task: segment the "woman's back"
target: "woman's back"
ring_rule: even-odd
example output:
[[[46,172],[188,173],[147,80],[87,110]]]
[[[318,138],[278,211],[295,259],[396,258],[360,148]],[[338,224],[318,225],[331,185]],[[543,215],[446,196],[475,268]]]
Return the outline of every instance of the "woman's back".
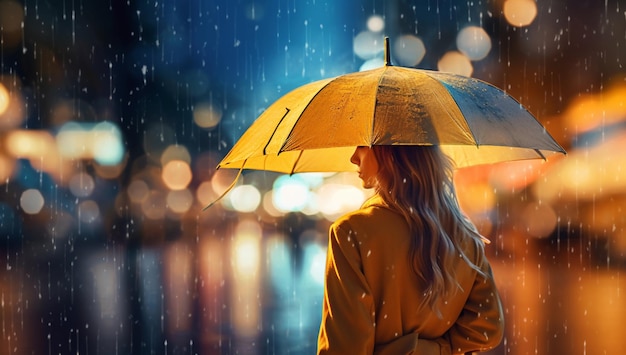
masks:
[[[502,335],[502,312],[488,262],[474,241],[465,243],[464,254],[489,277],[484,278],[460,256],[454,266],[455,276],[459,289],[448,297],[436,299],[436,309],[430,309],[422,303],[425,286],[413,271],[409,253],[411,241],[408,226],[402,216],[385,206],[381,199],[375,198],[358,211],[349,214],[336,221],[331,228],[328,258],[328,269],[323,319],[320,334],[320,353],[332,348],[333,352],[368,353],[379,351],[403,352],[420,349],[418,345],[442,351],[463,352],[491,348],[500,342]]]

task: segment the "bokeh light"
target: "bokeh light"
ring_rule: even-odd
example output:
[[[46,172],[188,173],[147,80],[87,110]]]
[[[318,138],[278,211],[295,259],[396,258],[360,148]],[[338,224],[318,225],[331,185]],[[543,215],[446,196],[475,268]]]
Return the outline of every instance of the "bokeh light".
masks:
[[[473,72],[473,67],[471,61],[463,54],[457,51],[449,51],[438,61],[437,66],[438,70],[444,72],[448,72],[452,73],[466,76],[470,77]]]
[[[477,61],[485,58],[489,53],[491,49],[491,40],[488,34],[483,28],[475,26],[469,26],[462,29],[458,34],[456,40],[457,48],[468,58],[473,61]]]
[[[582,94],[574,98],[563,115],[566,125],[570,127],[575,127],[577,132],[587,132],[612,125],[618,125],[626,121],[626,84],[622,81],[609,85],[604,91],[594,94]]]
[[[0,1],[0,28],[2,28],[2,46],[5,51],[10,48],[18,46],[22,38],[22,25],[24,22],[24,17],[25,13],[22,5],[16,1],[10,0]]]
[[[184,161],[178,160],[171,160],[163,167],[162,174],[162,179],[165,184],[169,189],[174,190],[181,190],[187,188],[192,179],[192,172],[190,167],[188,163]]]
[[[154,220],[158,220],[163,219],[166,213],[166,198],[163,192],[156,190],[151,190],[147,196],[142,202],[141,206],[141,210],[145,216],[149,219]]]
[[[0,153],[0,185],[5,183],[9,181],[10,177],[14,174],[16,168],[15,159],[8,156]]]
[[[237,273],[243,275],[252,275],[258,273],[258,265],[260,261],[259,248],[260,239],[262,235],[262,227],[255,221],[245,219],[237,224],[235,233],[236,237],[235,242],[234,240],[235,245],[233,249],[235,253],[234,264]]]
[[[69,188],[73,195],[77,197],[87,197],[91,195],[95,187],[95,182],[91,175],[83,172],[75,174],[70,178],[69,184]]]
[[[329,220],[334,220],[341,215],[353,210],[357,210],[363,203],[366,197],[362,190],[354,186],[342,184],[326,183],[318,189],[316,199],[320,213],[321,213]]]
[[[354,39],[353,44],[353,49],[355,54],[360,58],[364,60],[372,59],[377,56],[384,51],[384,39],[381,34],[368,31],[363,31],[358,34]]]
[[[105,121],[95,124],[82,123],[70,121],[63,124],[56,137],[57,146],[62,156],[68,159],[94,159],[98,164],[105,165],[116,165],[123,161],[125,151],[121,133],[118,127],[113,123]]]
[[[314,249],[310,252],[313,254],[312,260],[310,265],[309,274],[314,281],[320,285],[324,285],[325,278],[326,256],[327,256],[326,249],[318,245],[313,244],[307,247]]]
[[[457,189],[457,194],[459,202],[464,212],[472,218],[484,214],[488,214],[494,207],[497,200],[493,187],[485,181],[480,181],[469,184],[464,184],[461,188]]]
[[[185,146],[181,145],[169,145],[163,152],[161,156],[161,165],[165,166],[169,162],[173,160],[177,160],[185,162],[190,165],[191,161],[191,156],[188,150]]]
[[[382,16],[378,15],[373,15],[368,18],[367,23],[367,27],[369,31],[374,32],[380,32],[384,30],[385,26],[384,20]]]
[[[537,14],[537,6],[534,0],[507,0],[504,2],[503,9],[504,17],[510,25],[518,27],[528,26],[533,22]]]
[[[525,225],[527,233],[532,236],[538,238],[544,238],[549,236],[553,232],[557,225],[557,215],[553,208],[549,204],[531,203],[524,208],[520,217],[522,220],[522,225]]]
[[[98,205],[95,201],[91,200],[86,200],[80,202],[78,206],[78,216],[79,220],[85,223],[90,224],[95,222],[99,220],[100,216],[100,209]]]
[[[258,322],[260,315],[260,305],[258,301],[259,292],[260,272],[262,227],[256,221],[248,220],[242,220],[237,224],[234,236],[232,252],[233,252],[232,259],[234,272],[236,277],[233,287],[233,301],[232,320],[236,326],[236,330],[239,334],[246,335],[255,334],[258,326]]]
[[[25,213],[30,214],[38,214],[42,209],[44,205],[44,197],[38,189],[27,189],[21,194],[20,201],[20,206]]]
[[[243,213],[252,212],[256,210],[259,205],[261,201],[261,195],[259,191],[255,186],[251,185],[242,185],[234,188],[229,194],[230,203],[235,210]]]
[[[41,130],[26,130],[16,129],[8,132],[4,146],[9,157],[20,159],[27,159],[31,166],[38,171],[47,173],[59,183],[65,184],[75,169],[69,161],[64,161],[60,155],[54,138],[49,131]],[[5,160],[8,162],[12,160]]]
[[[221,108],[210,103],[199,103],[194,107],[193,114],[193,119],[196,125],[202,128],[211,129],[217,126],[220,122],[223,114]]]
[[[381,67],[385,65],[384,59],[382,58],[373,58],[366,61],[360,66],[359,71],[364,71],[374,69]]]
[[[4,89],[0,89],[0,101],[3,101],[2,105],[4,106],[0,114],[0,130],[4,130],[19,127],[23,124],[27,117],[27,112],[24,99],[18,86],[14,85],[8,85],[5,77],[0,77],[0,83]]]
[[[133,179],[128,185],[126,190],[129,198],[131,202],[139,204],[146,200],[150,193],[150,189],[148,185],[144,180],[140,179]]]
[[[408,34],[410,35],[401,35],[394,43],[394,59],[397,60],[400,65],[404,66],[413,67],[420,63],[426,54],[426,49],[422,40],[416,36]]]
[[[211,181],[204,181],[197,186],[196,193],[196,198],[199,203],[204,207],[215,201],[219,197],[217,193],[213,190],[213,187]]]
[[[185,189],[181,190],[175,190],[167,192],[166,201],[167,205],[170,210],[175,213],[180,214],[186,213],[191,207],[193,205],[194,199],[193,195],[189,189]]]
[[[274,183],[274,188],[272,196],[274,206],[279,210],[285,212],[293,212],[302,211],[309,202],[311,195],[308,184],[298,175],[290,176],[284,175],[276,179]]]
[[[10,99],[8,91],[6,87],[0,82],[0,115],[4,114],[4,113],[8,108],[10,103]]]
[[[36,159],[36,160],[55,155],[57,150],[54,138],[48,131],[32,130],[11,130],[6,137],[5,149],[14,157],[19,158]]]
[[[218,194],[221,194],[225,191],[235,182],[235,186],[242,184],[242,179],[237,179],[238,172],[234,170],[230,169],[218,169],[213,175],[211,179],[211,186],[213,191]]]
[[[279,217],[284,215],[285,213],[277,208],[274,204],[273,194],[273,190],[270,190],[263,195],[262,202],[263,210],[269,215],[273,217]]]
[[[117,126],[110,122],[105,121],[95,124],[91,131],[93,155],[94,160],[99,164],[104,165],[115,165],[120,163],[124,156],[125,150],[121,132]]]

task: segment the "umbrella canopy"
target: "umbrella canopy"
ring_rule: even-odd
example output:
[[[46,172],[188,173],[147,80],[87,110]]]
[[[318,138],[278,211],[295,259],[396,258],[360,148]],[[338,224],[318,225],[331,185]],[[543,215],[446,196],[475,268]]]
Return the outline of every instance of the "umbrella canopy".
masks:
[[[476,79],[448,73],[391,66],[386,55],[386,65],[376,69],[348,74],[315,82],[299,87],[280,98],[265,110],[249,128],[220,163],[217,168],[256,169],[286,173],[355,171],[356,167],[348,161],[356,146],[391,145],[437,145],[455,161],[457,167],[523,159],[542,158],[554,153],[565,153],[564,149],[554,140],[540,123],[518,102],[508,94],[492,85]]]

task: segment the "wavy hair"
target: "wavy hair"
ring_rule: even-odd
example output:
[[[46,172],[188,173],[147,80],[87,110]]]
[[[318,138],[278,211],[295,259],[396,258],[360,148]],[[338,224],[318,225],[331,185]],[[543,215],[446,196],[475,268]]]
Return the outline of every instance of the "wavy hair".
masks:
[[[468,243],[474,243],[479,253],[484,253],[483,237],[479,234],[474,225],[463,214],[459,206],[453,182],[454,167],[452,161],[436,146],[424,146],[404,145],[386,146],[372,146],[374,154],[379,165],[377,192],[389,206],[400,213],[408,223],[410,232],[413,237],[411,241],[410,259],[415,273],[426,285],[422,305],[435,309],[436,300],[456,292],[461,287],[455,279],[454,266],[460,256],[473,268],[478,272],[483,273],[464,253]]]

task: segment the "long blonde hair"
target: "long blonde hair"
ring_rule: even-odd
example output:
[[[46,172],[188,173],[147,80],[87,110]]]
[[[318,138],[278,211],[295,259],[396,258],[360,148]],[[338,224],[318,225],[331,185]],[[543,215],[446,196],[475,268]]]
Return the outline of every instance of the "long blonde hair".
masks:
[[[437,299],[453,294],[461,286],[455,281],[454,264],[458,261],[459,255],[472,267],[481,273],[478,268],[463,252],[467,243],[474,243],[479,253],[485,253],[482,238],[474,226],[462,213],[458,203],[453,181],[454,166],[451,160],[436,146],[398,146],[373,146],[372,148],[379,165],[377,192],[390,207],[400,213],[407,222],[412,236],[410,258],[414,271],[426,286],[422,305],[434,308]]]

